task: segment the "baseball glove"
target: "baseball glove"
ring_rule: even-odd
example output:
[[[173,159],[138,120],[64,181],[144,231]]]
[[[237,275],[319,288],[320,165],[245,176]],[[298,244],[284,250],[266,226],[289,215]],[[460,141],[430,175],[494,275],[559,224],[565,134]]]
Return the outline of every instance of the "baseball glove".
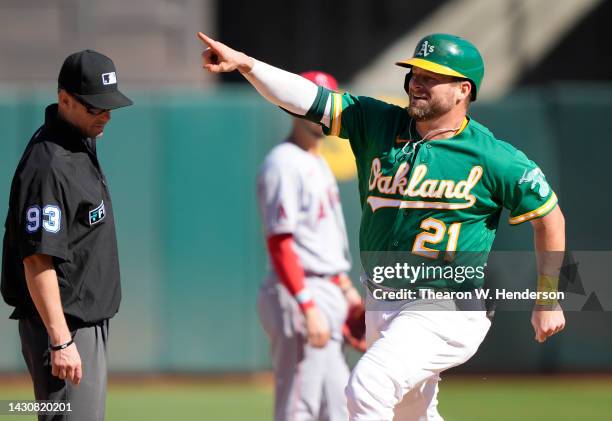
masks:
[[[347,343],[359,352],[366,352],[365,327],[365,307],[361,304],[357,305],[353,305],[349,307],[348,315],[343,327],[343,335],[346,343]]]

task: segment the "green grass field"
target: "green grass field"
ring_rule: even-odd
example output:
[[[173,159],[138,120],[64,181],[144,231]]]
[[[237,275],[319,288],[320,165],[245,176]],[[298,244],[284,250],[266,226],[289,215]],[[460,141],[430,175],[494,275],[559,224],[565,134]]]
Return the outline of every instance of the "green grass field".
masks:
[[[494,376],[489,378],[455,377],[443,380],[440,386],[440,412],[446,421],[488,421],[549,420],[559,421],[594,420],[599,421],[612,420],[612,378],[590,377],[510,377]],[[271,420],[273,396],[271,386],[266,384],[242,384],[182,382],[171,380],[166,384],[157,380],[150,384],[142,382],[112,383],[109,389],[107,408],[107,421],[201,420],[222,421],[247,421]],[[31,399],[32,395],[27,384],[0,384],[0,400]],[[35,418],[22,416],[6,417],[0,419],[14,418],[24,421]]]

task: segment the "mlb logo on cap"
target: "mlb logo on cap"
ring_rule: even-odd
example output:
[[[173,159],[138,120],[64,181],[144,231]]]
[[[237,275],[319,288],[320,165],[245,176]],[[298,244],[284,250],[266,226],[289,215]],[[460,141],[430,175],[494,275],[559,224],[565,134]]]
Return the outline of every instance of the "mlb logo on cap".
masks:
[[[104,85],[107,85],[116,84],[117,80],[116,79],[116,74],[115,72],[111,72],[109,73],[103,73],[102,76],[102,81]]]

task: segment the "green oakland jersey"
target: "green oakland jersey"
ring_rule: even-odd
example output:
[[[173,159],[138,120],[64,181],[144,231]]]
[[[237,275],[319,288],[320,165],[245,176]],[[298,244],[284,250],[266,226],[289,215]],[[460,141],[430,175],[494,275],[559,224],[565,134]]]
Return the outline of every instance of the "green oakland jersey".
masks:
[[[451,261],[462,252],[480,252],[485,262],[493,243],[502,209],[510,209],[509,224],[518,224],[547,214],[556,207],[557,199],[538,166],[523,153],[504,141],[498,140],[486,127],[467,117],[459,133],[449,139],[420,141],[414,122],[409,116],[406,109],[367,97],[356,97],[349,94],[331,93],[330,127],[324,127],[325,133],[349,139],[356,159],[362,214],[360,233],[360,248],[362,254],[370,252],[402,252],[426,261]],[[457,289],[459,284],[451,279],[428,280],[426,287]],[[462,282],[460,289],[481,287],[484,281],[482,277],[471,282]],[[364,264],[365,273],[370,273],[372,268]],[[388,286],[398,286],[397,282],[387,282]]]

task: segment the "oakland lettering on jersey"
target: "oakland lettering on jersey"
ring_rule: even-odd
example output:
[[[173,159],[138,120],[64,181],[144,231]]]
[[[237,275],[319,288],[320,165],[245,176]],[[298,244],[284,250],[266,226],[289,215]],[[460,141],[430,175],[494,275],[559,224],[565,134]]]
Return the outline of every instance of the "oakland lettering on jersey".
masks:
[[[382,165],[379,158],[375,158],[372,162],[368,185],[369,191],[389,195],[401,195],[415,198],[432,199],[463,199],[465,202],[431,201],[410,201],[370,195],[367,200],[371,207],[373,212],[382,207],[449,209],[462,209],[472,207],[476,201],[476,197],[470,193],[482,176],[484,170],[479,166],[473,166],[467,175],[466,179],[458,181],[448,180],[426,179],[428,168],[424,163],[416,166],[409,181],[408,178],[409,166],[406,162],[400,165],[393,176],[383,176],[382,171]]]

